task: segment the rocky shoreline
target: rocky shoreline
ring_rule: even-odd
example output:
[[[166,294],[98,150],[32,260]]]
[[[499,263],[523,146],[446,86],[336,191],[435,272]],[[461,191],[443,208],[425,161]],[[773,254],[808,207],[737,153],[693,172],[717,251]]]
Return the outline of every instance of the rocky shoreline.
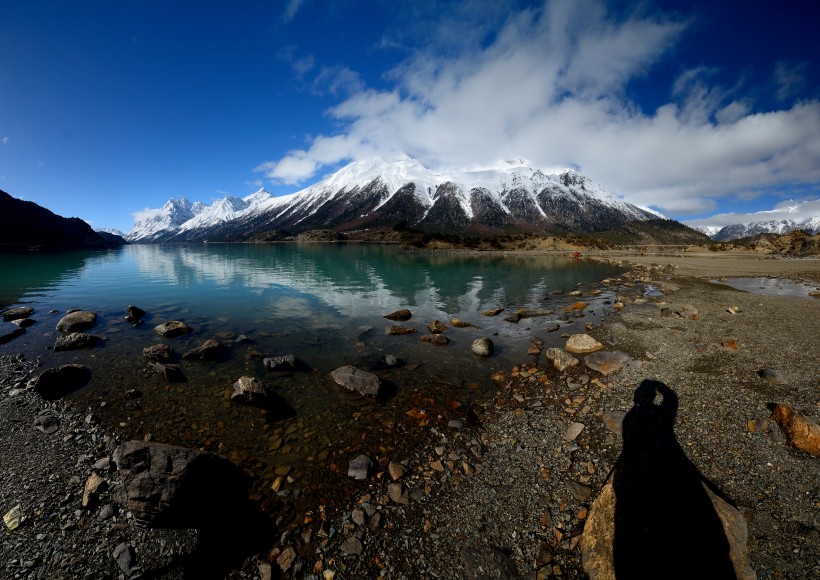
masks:
[[[582,534],[595,502],[623,451],[623,418],[634,406],[637,388],[646,378],[660,382],[677,395],[674,439],[700,474],[734,504],[746,523],[748,559],[758,578],[804,578],[820,576],[820,459],[791,447],[772,418],[769,403],[787,403],[816,421],[820,413],[817,395],[820,366],[816,330],[820,312],[817,301],[748,294],[692,277],[714,273],[658,257],[634,257],[631,272],[613,283],[622,306],[616,316],[587,332],[605,348],[598,351],[624,354],[601,361],[582,353],[569,354],[575,365],[534,341],[521,345],[520,365],[492,377],[499,390],[491,400],[461,410],[463,419],[442,419],[420,404],[411,416],[428,441],[406,459],[369,457],[347,509],[325,513],[320,503],[290,516],[272,516],[277,529],[264,539],[270,549],[235,551],[229,572],[211,566],[212,577],[255,578],[288,577],[325,578],[479,578],[586,577],[582,564]],[[24,520],[16,530],[4,529],[1,552],[4,576],[11,578],[184,578],[201,571],[206,543],[196,530],[148,529],[115,500],[122,477],[111,462],[119,442],[115,434],[103,432],[92,411],[45,399],[26,388],[26,378],[37,370],[38,361],[7,354],[0,358],[0,434],[5,451],[0,462],[0,508],[5,514],[19,503]],[[768,261],[773,271],[818,281],[818,261]],[[707,565],[694,552],[682,563],[685,576],[709,576]],[[89,502],[87,484],[92,473],[106,481]],[[643,297],[644,284],[661,290]],[[733,276],[726,264],[717,265],[719,272]]]

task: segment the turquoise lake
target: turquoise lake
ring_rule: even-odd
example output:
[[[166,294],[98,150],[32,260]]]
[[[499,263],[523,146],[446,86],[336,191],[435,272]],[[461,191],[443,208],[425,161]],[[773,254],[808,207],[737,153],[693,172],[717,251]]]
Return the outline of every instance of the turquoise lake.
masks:
[[[92,382],[68,397],[91,406],[106,426],[132,437],[205,448],[223,453],[257,476],[261,490],[279,465],[299,465],[306,477],[325,478],[355,450],[401,456],[413,442],[403,427],[410,409],[424,408],[433,421],[454,418],[454,401],[466,406],[495,391],[490,375],[524,361],[533,336],[557,346],[563,332],[583,332],[583,324],[605,316],[613,295],[605,287],[601,294],[582,297],[590,305],[580,320],[563,313],[561,308],[578,300],[565,294],[577,288],[586,289],[617,273],[611,265],[551,255],[488,255],[409,253],[395,246],[360,244],[214,244],[206,245],[132,245],[114,251],[47,254],[0,255],[0,305],[33,305],[36,322],[24,335],[0,347],[0,351],[41,359],[44,368],[75,361],[92,368]],[[146,346],[165,341],[179,354],[215,337],[228,347],[227,356],[216,362],[180,361],[187,381],[172,384],[148,367],[141,353]],[[90,332],[104,338],[102,345],[86,351],[53,352],[59,316],[72,307],[92,311],[99,316]],[[386,396],[375,400],[352,395],[333,383],[328,373],[345,363],[376,371],[387,386]],[[242,375],[258,376],[283,399],[282,410],[261,409],[229,403],[232,384]],[[482,328],[452,328],[445,333],[451,343],[440,347],[420,341],[428,323],[436,319],[448,325],[453,317]],[[261,355],[294,354],[305,366],[288,377],[267,373]],[[404,325],[416,328],[416,335],[386,336],[384,315],[406,307],[414,314]],[[164,340],[152,328],[166,320],[182,320],[195,328],[194,334]],[[495,355],[483,360],[469,351],[473,339],[488,336],[495,344]],[[520,308],[555,311],[554,315],[524,318],[517,325],[503,319]],[[133,327],[123,319],[129,303],[147,311],[143,325]],[[386,370],[378,365],[385,355],[394,355],[403,363]],[[500,306],[508,310],[492,318],[480,312]],[[132,388],[141,394],[136,399],[124,396]],[[236,344],[238,335],[246,335],[251,342]],[[546,332],[556,322],[560,332]]]

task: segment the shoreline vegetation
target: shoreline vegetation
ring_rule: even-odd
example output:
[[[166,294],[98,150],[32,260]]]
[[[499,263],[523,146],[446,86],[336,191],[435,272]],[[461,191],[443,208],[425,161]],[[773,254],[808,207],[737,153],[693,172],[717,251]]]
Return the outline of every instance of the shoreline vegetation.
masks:
[[[617,313],[601,324],[579,330],[599,346],[541,349],[537,335],[520,345],[520,363],[493,376],[496,394],[467,410],[463,420],[435,418],[421,404],[414,419],[427,442],[406,458],[372,457],[345,506],[330,508],[318,497],[304,497],[246,513],[213,488],[214,495],[196,507],[208,522],[197,530],[142,527],[121,497],[127,478],[116,466],[117,430],[100,424],[91,409],[42,398],[26,385],[40,365],[4,345],[0,363],[0,512],[11,514],[18,504],[23,518],[15,529],[4,526],[1,552],[4,577],[296,578],[608,578],[642,573],[628,566],[645,562],[655,577],[726,577],[770,579],[820,577],[820,458],[800,449],[776,421],[775,404],[786,404],[816,425],[820,419],[819,298],[771,296],[738,291],[714,281],[729,277],[777,277],[820,286],[819,237],[799,233],[730,245],[658,243],[608,249],[574,243],[581,240],[515,235],[480,248],[432,238],[412,251],[502,254],[560,253],[621,264],[626,273],[605,283],[617,292]],[[710,535],[723,549],[707,558],[696,541],[710,520]],[[365,241],[401,243],[388,231]],[[640,536],[640,519],[656,538]],[[280,486],[294,474],[282,472]]]

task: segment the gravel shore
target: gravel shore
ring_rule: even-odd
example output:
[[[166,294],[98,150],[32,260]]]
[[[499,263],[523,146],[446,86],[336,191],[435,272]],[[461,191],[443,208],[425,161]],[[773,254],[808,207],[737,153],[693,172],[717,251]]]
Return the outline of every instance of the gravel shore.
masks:
[[[820,261],[707,255],[703,256],[632,256],[630,273],[611,283],[624,307],[587,332],[605,346],[605,352],[623,351],[632,361],[608,376],[581,363],[560,373],[535,342],[521,345],[520,365],[493,377],[499,389],[491,400],[461,411],[463,419],[431,420],[419,412],[419,426],[427,432],[428,444],[400,462],[378,464],[345,510],[326,514],[312,506],[280,526],[269,551],[238,561],[230,577],[387,578],[584,578],[579,542],[590,509],[624,448],[617,419],[632,408],[636,389],[646,378],[662,382],[677,394],[676,440],[700,474],[735,504],[748,525],[748,557],[758,578],[820,578],[820,459],[788,446],[767,405],[786,402],[816,421],[820,418],[820,344],[816,331],[820,318],[819,299],[768,296],[741,292],[706,280],[726,276],[780,276],[820,282]],[[91,410],[44,400],[25,388],[25,379],[39,364],[15,354],[11,342],[0,357],[0,505],[3,514],[19,503],[26,520],[13,532],[4,527],[0,553],[4,578],[194,578],[184,563],[196,553],[197,533],[193,530],[146,530],[113,505],[104,490],[90,506],[83,507],[83,487],[92,471],[116,483],[116,471],[106,463],[118,441],[96,423]],[[57,418],[57,431],[47,433],[34,428],[36,418],[48,415]],[[710,577],[695,552],[686,563],[693,577]],[[135,562],[122,566],[123,545],[134,548]],[[778,373],[776,383],[758,374],[764,368]],[[662,290],[642,296],[644,287]]]

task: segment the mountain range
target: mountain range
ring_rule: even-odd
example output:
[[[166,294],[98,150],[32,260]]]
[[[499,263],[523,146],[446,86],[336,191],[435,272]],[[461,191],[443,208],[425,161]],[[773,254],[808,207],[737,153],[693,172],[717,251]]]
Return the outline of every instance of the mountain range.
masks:
[[[507,228],[537,232],[553,229],[582,232],[603,231],[625,223],[664,217],[656,212],[624,202],[597,183],[572,170],[551,174],[532,168],[521,159],[505,161],[489,168],[448,173],[433,173],[414,160],[389,161],[375,158],[350,164],[315,184],[293,194],[276,197],[263,189],[245,197],[226,197],[208,205],[183,199],[171,199],[160,209],[146,211],[125,238],[131,242],[236,241],[254,239],[273,239],[285,233],[291,235],[314,229],[350,230],[403,223],[424,230],[457,233],[498,233]]]
[[[708,235],[712,240],[720,242],[756,236],[764,233],[787,234],[798,230],[802,230],[812,235],[820,232],[820,215],[797,220],[792,219],[759,221],[745,224],[733,224],[721,228],[715,227],[698,227],[694,228]]]

